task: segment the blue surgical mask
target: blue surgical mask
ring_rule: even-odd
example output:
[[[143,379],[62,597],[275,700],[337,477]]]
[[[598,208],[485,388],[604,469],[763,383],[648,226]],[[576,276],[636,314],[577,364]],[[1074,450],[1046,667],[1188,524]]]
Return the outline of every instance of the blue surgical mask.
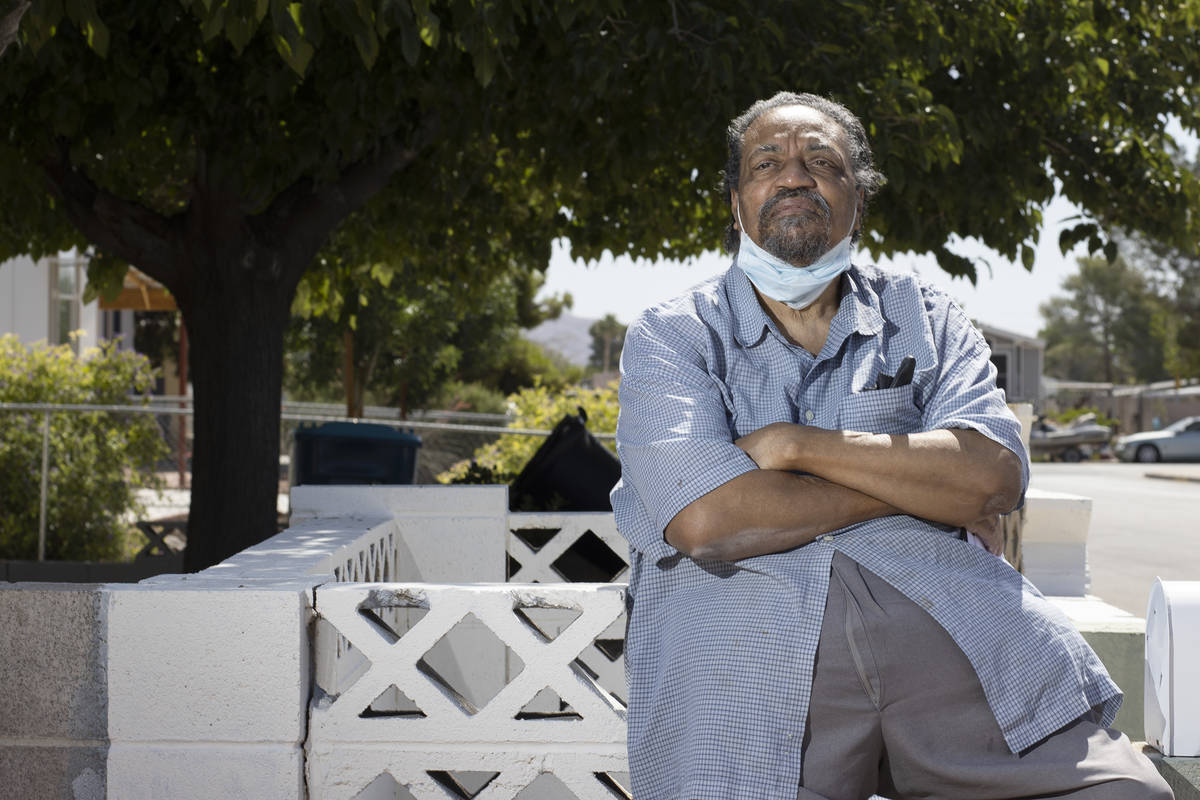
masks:
[[[794,309],[803,309],[814,303],[828,285],[851,266],[851,243],[855,218],[851,223],[850,233],[817,260],[805,267],[793,266],[762,249],[750,238],[741,222],[739,202],[738,215],[740,234],[740,246],[735,262],[760,292]]]

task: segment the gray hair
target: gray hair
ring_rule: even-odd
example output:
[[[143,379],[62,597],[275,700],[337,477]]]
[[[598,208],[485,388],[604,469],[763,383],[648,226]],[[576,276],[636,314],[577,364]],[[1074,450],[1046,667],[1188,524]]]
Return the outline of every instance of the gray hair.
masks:
[[[864,126],[856,115],[843,105],[827,98],[808,93],[780,92],[768,99],[757,101],[739,116],[732,120],[727,128],[728,159],[722,175],[722,186],[726,208],[732,203],[732,192],[738,189],[743,144],[745,133],[753,122],[772,109],[790,106],[807,106],[827,116],[841,127],[849,140],[851,164],[857,187],[863,190],[866,200],[875,195],[886,181],[884,175],[874,167],[873,156]],[[725,249],[734,255],[739,251],[740,237],[732,219],[725,229],[723,242]],[[863,219],[866,215],[866,204],[864,200]]]

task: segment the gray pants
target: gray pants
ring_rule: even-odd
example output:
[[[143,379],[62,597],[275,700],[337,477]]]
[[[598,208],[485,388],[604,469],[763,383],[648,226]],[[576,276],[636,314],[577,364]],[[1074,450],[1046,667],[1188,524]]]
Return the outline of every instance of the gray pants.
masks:
[[[935,620],[887,583],[842,554],[835,554],[817,659],[804,746],[799,800],[863,800],[876,793],[895,800],[938,798],[946,800],[1009,800],[1053,797],[1077,800],[1169,800],[1174,794],[1149,761],[1120,732],[1099,726],[1091,716],[1079,719],[1016,756],[1009,751],[969,661]]]

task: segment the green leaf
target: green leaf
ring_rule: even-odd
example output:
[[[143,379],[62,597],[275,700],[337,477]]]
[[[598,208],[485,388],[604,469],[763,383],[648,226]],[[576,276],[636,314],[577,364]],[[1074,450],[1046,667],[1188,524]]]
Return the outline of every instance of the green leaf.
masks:
[[[475,76],[480,85],[486,88],[491,82],[494,76],[496,68],[496,57],[494,51],[488,48],[483,48],[473,56],[473,60],[475,71]]]
[[[87,270],[87,281],[83,298],[86,304],[100,298],[111,301],[116,299],[122,290],[125,276],[128,271],[128,265],[122,260],[102,254],[97,254],[89,260]]]
[[[271,0],[270,8],[274,30],[272,38],[277,51],[292,70],[302,78],[305,74],[307,67],[316,49],[304,38],[301,26],[300,3],[289,3],[284,0]]]
[[[1060,250],[1064,255],[1071,251],[1079,242],[1094,236],[1098,234],[1098,226],[1093,223],[1083,223],[1070,228],[1064,229],[1059,236],[1059,242]]]
[[[431,21],[420,27],[420,38],[425,45],[431,48],[436,48],[440,37],[440,26],[436,19],[431,17]]]
[[[283,36],[275,34],[273,40],[277,51],[291,69],[300,77],[304,77],[309,63],[316,50],[304,40],[298,40],[294,46]]]
[[[409,66],[416,66],[420,53],[421,39],[415,26],[409,23],[401,32],[400,37],[401,52],[404,59]]]
[[[1102,74],[1106,77],[1109,75],[1110,66],[1108,60],[1100,57],[1097,57],[1094,62]]]
[[[83,32],[89,47],[100,56],[103,58],[107,57],[109,46],[109,31],[107,26],[97,18],[84,23]]]
[[[578,9],[575,3],[567,2],[561,2],[556,4],[555,11],[559,24],[564,31],[568,30],[572,25],[577,17]]]
[[[226,6],[222,4],[209,14],[203,21],[201,29],[201,36],[204,42],[208,42],[220,35],[224,29],[225,25],[225,18]]]

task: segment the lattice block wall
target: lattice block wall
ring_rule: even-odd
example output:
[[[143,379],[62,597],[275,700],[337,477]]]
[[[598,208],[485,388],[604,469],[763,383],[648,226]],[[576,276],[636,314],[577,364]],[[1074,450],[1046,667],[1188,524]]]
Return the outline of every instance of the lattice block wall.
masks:
[[[562,582],[609,582],[627,579],[629,563],[627,542],[617,530],[611,512],[593,513],[514,513],[509,515],[507,548],[509,580],[515,582],[557,583]],[[624,658],[624,616],[605,631],[579,660],[606,690],[623,700],[627,697]],[[551,614],[545,614],[538,624],[556,631],[561,623]]]
[[[331,686],[319,672],[317,696],[310,713],[308,783],[313,798],[412,797],[416,800],[475,797],[485,800],[532,800],[536,797],[603,799],[625,796],[625,712],[623,699],[606,689],[587,662],[603,655],[595,645],[623,626],[624,586],[606,584],[496,584],[490,585],[344,584],[316,588],[317,624],[327,631],[317,639],[318,656],[343,636],[362,659],[359,670]],[[477,658],[502,662],[504,681],[492,688],[439,668],[438,649],[459,634],[480,645]]]

